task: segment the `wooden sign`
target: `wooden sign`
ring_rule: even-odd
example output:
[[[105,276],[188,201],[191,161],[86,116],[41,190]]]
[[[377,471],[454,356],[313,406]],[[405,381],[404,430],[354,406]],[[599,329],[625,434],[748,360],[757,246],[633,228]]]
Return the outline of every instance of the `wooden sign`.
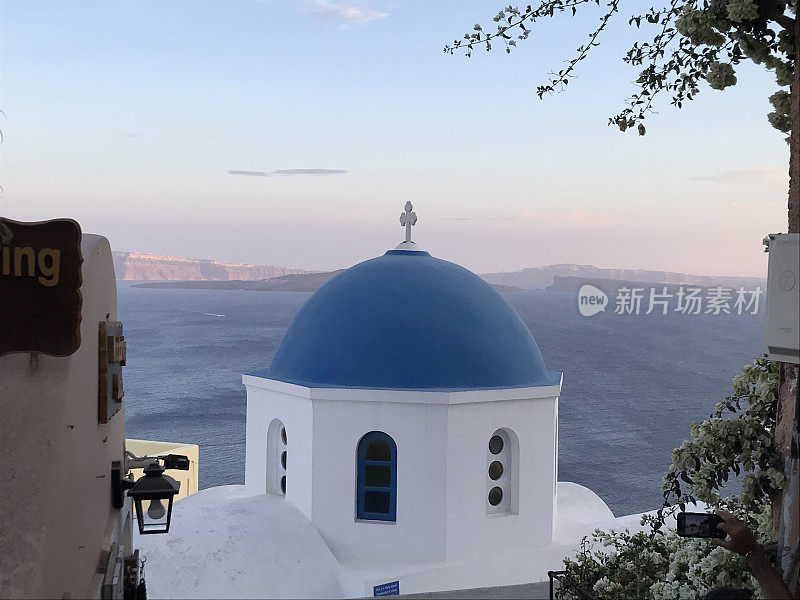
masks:
[[[68,219],[26,223],[0,218],[0,355],[15,352],[40,352],[56,356],[72,355],[80,346],[80,330],[82,299],[80,288],[82,283],[81,229],[78,223]]]

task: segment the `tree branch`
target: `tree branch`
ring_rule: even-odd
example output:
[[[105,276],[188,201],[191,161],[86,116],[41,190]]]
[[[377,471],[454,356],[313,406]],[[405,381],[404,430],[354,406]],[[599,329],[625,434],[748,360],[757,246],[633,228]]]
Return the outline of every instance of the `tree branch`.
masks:
[[[795,20],[786,14],[785,14],[783,6],[776,3],[773,3],[765,7],[765,16],[769,19],[777,23],[783,29],[787,31],[794,32]]]
[[[603,17],[599,26],[591,35],[588,43],[578,48],[578,55],[569,62],[567,68],[559,72],[549,85],[538,86],[537,91],[537,95],[541,99],[545,93],[552,93],[557,85],[565,86],[567,82],[578,62],[584,59],[592,47],[597,45],[596,41],[599,35],[606,27],[612,15],[618,11],[619,0],[612,0],[608,5],[609,9]]]
[[[491,41],[501,37],[504,41],[509,39],[507,32],[517,27],[521,27],[524,33],[517,39],[525,39],[530,31],[523,25],[527,21],[533,22],[544,16],[552,16],[556,11],[561,12],[572,8],[573,15],[578,5],[595,2],[599,4],[598,0],[547,0],[534,10],[529,5],[524,13],[515,22],[512,16],[507,19],[508,25],[498,25],[498,30],[494,33],[481,35],[480,25],[475,25],[477,33],[466,34],[462,40],[454,40],[452,45],[446,45],[443,50],[446,53],[453,54],[455,50],[467,45],[467,56],[469,56],[475,45],[487,45],[487,50],[491,50]],[[502,10],[500,14],[505,14]]]

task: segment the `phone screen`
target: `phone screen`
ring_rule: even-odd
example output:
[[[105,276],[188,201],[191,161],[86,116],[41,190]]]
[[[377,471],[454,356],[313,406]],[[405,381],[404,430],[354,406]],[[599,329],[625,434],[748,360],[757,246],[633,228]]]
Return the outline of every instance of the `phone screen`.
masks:
[[[684,537],[705,538],[718,538],[723,539],[726,537],[726,533],[717,528],[717,524],[723,521],[718,515],[706,513],[692,513],[682,512],[677,515],[677,534]]]

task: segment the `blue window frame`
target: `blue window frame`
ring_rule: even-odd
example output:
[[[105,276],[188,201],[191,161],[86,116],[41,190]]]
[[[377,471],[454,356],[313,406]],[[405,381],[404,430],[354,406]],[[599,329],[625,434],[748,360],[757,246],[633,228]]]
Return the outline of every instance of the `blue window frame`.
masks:
[[[372,431],[363,436],[358,444],[357,453],[357,518],[367,520],[396,521],[396,501],[397,483],[396,479],[397,463],[397,449],[394,440],[384,432]]]

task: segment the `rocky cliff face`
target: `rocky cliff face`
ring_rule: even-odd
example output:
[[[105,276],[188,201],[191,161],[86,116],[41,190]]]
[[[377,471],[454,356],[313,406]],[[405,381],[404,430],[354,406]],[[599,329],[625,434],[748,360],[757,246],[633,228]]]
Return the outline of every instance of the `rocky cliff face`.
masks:
[[[310,273],[306,270],[287,267],[233,263],[227,263],[210,260],[173,257],[133,252],[113,252],[114,269],[117,279],[132,280],[179,280],[183,281],[194,280],[245,280],[250,281],[267,279],[292,274]]]
[[[753,290],[759,287],[764,290],[766,285],[764,280],[754,280],[750,278],[731,278],[723,277],[715,279],[703,278],[703,283],[691,282],[674,283],[669,281],[656,281],[650,282],[638,280],[629,280],[610,278],[559,276],[554,276],[552,285],[545,288],[546,290],[557,291],[577,292],[584,284],[589,284],[599,288],[609,294],[613,294],[621,288],[643,288],[648,291],[651,287],[661,292],[662,288],[669,294],[676,294],[681,287],[699,288],[705,293],[712,287],[720,287],[732,289],[744,288],[748,290]]]
[[[314,292],[343,270],[328,272],[317,272],[293,274],[278,276],[268,280],[250,281],[235,280],[219,281],[175,281],[147,282],[138,284],[133,287],[169,289],[204,289],[227,290],[276,291],[287,291]],[[490,284],[499,292],[505,293],[520,290],[518,287],[495,284]]]
[[[760,284],[764,290],[765,279],[754,277],[704,276],[684,273],[635,269],[612,269],[600,268],[589,265],[563,264],[529,268],[514,272],[492,273],[481,276],[490,283],[512,285],[527,289],[540,289],[553,285],[557,279],[593,279],[616,280],[631,282],[657,282],[661,284],[688,285],[698,285],[702,287],[724,286],[733,287],[754,287]],[[572,285],[565,281],[560,281],[559,286]]]

